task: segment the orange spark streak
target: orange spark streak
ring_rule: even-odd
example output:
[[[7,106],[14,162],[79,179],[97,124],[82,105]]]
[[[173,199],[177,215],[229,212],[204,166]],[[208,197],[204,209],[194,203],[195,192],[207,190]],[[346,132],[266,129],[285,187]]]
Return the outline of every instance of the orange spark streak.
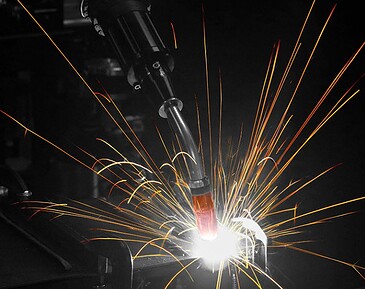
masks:
[[[301,214],[302,215],[297,215],[295,219],[297,220],[304,217],[318,213],[322,211],[328,210],[333,208],[360,201],[365,200],[365,196],[361,196],[363,197],[360,197],[337,203],[327,206]],[[294,220],[294,217],[293,217],[269,226],[266,228],[269,229],[275,228],[292,221]]]
[[[124,232],[116,230],[101,228],[90,228],[91,231],[98,231],[107,232],[115,234],[130,236],[137,237],[143,239],[148,239],[148,237],[144,235],[140,235],[133,233]]]
[[[58,150],[86,168],[92,171],[93,173],[97,174],[97,172],[92,168],[77,158],[66,151],[49,140],[43,137],[35,132],[7,113],[5,112],[0,109],[0,113],[4,114],[6,116],[16,123],[28,132],[47,143]],[[114,182],[113,182],[106,177],[102,175],[100,175],[103,179],[112,184],[114,184]],[[118,186],[121,190],[123,190],[122,188]]]
[[[216,289],[219,289],[221,286],[223,272],[224,266],[225,261],[221,261],[219,266],[217,279],[216,284]]]
[[[212,133],[211,114],[210,99],[209,78],[208,62],[207,49],[206,29],[205,18],[204,10],[204,6],[202,3],[202,19],[203,39],[204,52],[205,72],[206,91],[207,105],[208,121],[209,139],[210,159],[211,174],[213,171],[213,162]]]
[[[40,209],[34,211],[34,213],[29,216],[27,220],[29,221],[30,220],[36,215],[40,213],[41,212],[45,212],[51,209],[51,208],[58,207],[63,207],[68,205],[66,204],[55,204],[53,203],[45,207],[40,208]]]
[[[177,276],[181,274],[185,269],[187,273],[188,272],[187,269],[190,266],[198,260],[200,259],[198,258],[197,258],[195,259],[188,264],[186,265],[175,274],[169,281],[164,288],[165,289],[167,289],[169,286]]]
[[[198,138],[199,139],[198,148],[199,151],[201,156],[203,169],[204,173],[206,171],[205,166],[205,162],[203,144],[202,135],[200,117],[199,105],[198,102],[196,94],[194,97],[195,99],[196,114],[197,120]]]
[[[132,199],[140,188],[149,188],[145,185],[149,185],[153,183],[160,185],[161,183],[159,181],[149,180],[150,181],[146,181],[140,184],[133,192],[130,196],[127,202],[129,204]]]
[[[340,165],[338,163],[338,165],[330,167],[305,183],[297,189],[283,198],[282,200],[278,201],[275,205],[271,207],[270,211],[272,211],[286,201],[292,197],[300,191],[305,187],[316,180],[317,179],[324,175],[338,166]]]
[[[354,264],[348,262],[342,261],[338,259],[321,254],[308,250],[293,246],[290,245],[285,247],[304,253],[308,254],[335,262],[340,264],[348,266],[354,269],[361,277],[361,278],[365,280],[365,276],[358,271],[361,270],[365,270],[365,267],[364,267]]]
[[[326,27],[336,7],[336,4],[332,9],[318,37],[309,57],[301,74],[295,89],[288,105],[283,115],[282,119],[285,118],[287,112],[299,88],[301,84],[308,67],[312,59],[318,45]],[[292,140],[288,145],[282,154],[278,161],[280,163],[282,159],[292,145],[303,129],[305,125],[304,126],[302,124],[302,126]],[[312,117],[308,117],[308,121],[310,118]],[[308,122],[306,120],[305,124]],[[316,109],[314,109],[315,113]],[[309,115],[312,116],[312,114]]]
[[[177,49],[178,47],[177,43],[177,39],[175,31],[174,25],[171,21],[170,24],[173,36],[174,44],[174,48]]]
[[[290,235],[302,233],[302,232],[297,230],[300,228],[308,227],[310,226],[322,224],[330,220],[340,218],[358,213],[359,212],[349,212],[341,214],[323,218],[318,220],[306,223],[300,225],[296,225],[287,229],[280,231],[271,231],[273,232],[268,231],[267,234],[268,237],[274,239],[285,236]],[[302,243],[307,241],[296,241]]]
[[[223,110],[223,89],[222,74],[220,68],[219,70],[219,119],[218,138],[218,161],[221,167],[223,167],[222,152],[222,134]]]
[[[94,91],[94,93],[96,96],[100,96],[104,98],[104,99],[110,103],[111,101],[110,102],[110,97],[108,97],[103,94],[99,92]]]

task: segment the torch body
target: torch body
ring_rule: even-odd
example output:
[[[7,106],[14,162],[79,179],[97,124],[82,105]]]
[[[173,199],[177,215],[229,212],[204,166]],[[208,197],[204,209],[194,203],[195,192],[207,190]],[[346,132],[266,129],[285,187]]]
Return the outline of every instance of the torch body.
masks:
[[[147,94],[162,104],[159,110],[160,116],[167,119],[171,128],[178,138],[182,148],[192,158],[187,158],[187,167],[190,179],[189,184],[197,226],[202,239],[214,239],[217,233],[217,221],[209,179],[205,176],[200,155],[191,132],[181,112],[183,104],[176,96],[170,76],[174,67],[174,60],[159,35],[150,17],[150,7],[146,1],[142,0],[84,0],[81,6],[84,16],[90,19],[98,33],[108,38],[116,53],[122,69],[129,82],[136,90],[141,89]]]

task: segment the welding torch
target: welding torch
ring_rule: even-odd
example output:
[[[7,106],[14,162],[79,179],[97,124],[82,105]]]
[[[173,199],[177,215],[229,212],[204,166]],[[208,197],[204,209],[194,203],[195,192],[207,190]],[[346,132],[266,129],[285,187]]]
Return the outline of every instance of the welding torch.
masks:
[[[191,132],[182,114],[183,103],[176,96],[170,76],[174,68],[174,59],[160,37],[150,17],[152,7],[144,0],[82,0],[81,5],[81,14],[90,20],[98,34],[106,37],[115,51],[123,72],[127,77],[129,84],[136,90],[142,89],[142,91],[160,100],[162,104],[159,110],[159,115],[167,120],[172,130],[176,135],[183,149],[192,158],[186,158],[187,166],[190,178],[189,185],[197,227],[201,238],[207,240],[214,239],[217,234],[217,221],[209,178],[205,175],[198,149]]]

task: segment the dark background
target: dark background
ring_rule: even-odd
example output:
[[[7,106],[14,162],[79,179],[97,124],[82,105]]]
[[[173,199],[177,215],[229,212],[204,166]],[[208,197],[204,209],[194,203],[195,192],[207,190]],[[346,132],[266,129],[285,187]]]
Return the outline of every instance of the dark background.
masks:
[[[79,146],[96,155],[104,156],[104,148],[95,141],[95,137],[105,137],[128,155],[135,157],[129,145],[107,118],[102,110],[65,61],[24,12],[11,1],[0,1],[2,30],[0,38],[0,108],[53,142],[82,159],[86,156],[74,146]],[[273,80],[273,88],[277,85],[310,6],[310,1],[232,1],[204,3],[213,122],[213,128],[217,128],[219,96],[219,69],[222,73],[224,102],[223,107],[223,124],[225,136],[237,137],[241,123],[246,133],[250,131],[272,46],[280,39],[281,45],[276,74]],[[299,213],[337,202],[365,195],[365,149],[362,141],[364,137],[364,92],[360,91],[335,117],[328,122],[299,155],[277,184],[283,188],[291,179],[308,179],[331,166],[341,163],[337,168],[303,190],[294,201],[300,204]],[[161,0],[152,2],[152,19],[175,58],[174,85],[185,106],[184,113],[196,135],[194,98],[196,94],[202,111],[202,121],[206,119],[204,60],[202,22],[202,2],[190,0],[180,1]],[[89,172],[44,142],[30,135],[23,137],[24,131],[5,116],[0,114],[0,163],[9,165],[22,175],[33,192],[62,195],[79,198],[88,196],[93,189],[92,183],[93,177]],[[293,122],[287,133],[293,134],[347,60],[364,41],[363,11],[359,1],[343,1],[338,1],[334,14],[317,49],[292,108]],[[83,73],[96,91],[102,90],[94,79],[102,77],[92,75],[87,65],[91,59],[114,57],[113,51],[86,23],[64,24],[67,18],[79,19],[73,14],[75,1],[34,1],[30,6],[35,11],[47,6],[51,12],[40,12],[37,17],[78,70]],[[365,282],[349,267],[285,249],[271,251],[270,261],[273,273],[285,288],[359,288],[365,286]],[[365,265],[364,202],[331,211],[318,217],[355,210],[358,214],[307,229],[303,238],[314,240],[304,248],[352,263]],[[137,127],[142,123],[141,137],[158,162],[164,160],[163,149],[155,145],[156,138],[151,135],[155,122],[168,138],[169,133],[167,124],[159,118],[143,96],[133,94],[122,77],[100,79],[106,89],[116,95],[119,104],[126,115],[138,116]],[[283,93],[284,100],[297,80],[324,22],[336,1],[317,1],[303,37],[302,47]],[[337,100],[364,72],[364,53],[362,52],[340,81],[299,141],[304,141],[308,133]],[[174,49],[170,23],[174,24],[179,48]],[[70,3],[70,10],[62,9],[65,3]],[[363,80],[355,87],[363,89]],[[208,134],[204,131],[205,142]]]

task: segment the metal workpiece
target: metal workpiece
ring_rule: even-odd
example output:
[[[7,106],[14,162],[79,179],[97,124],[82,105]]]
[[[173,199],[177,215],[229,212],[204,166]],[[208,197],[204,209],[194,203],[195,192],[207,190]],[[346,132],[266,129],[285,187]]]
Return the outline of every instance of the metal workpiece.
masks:
[[[70,283],[79,281],[78,288],[99,288],[122,289],[131,289],[133,280],[133,263],[130,248],[126,243],[120,240],[108,240],[88,241],[94,237],[100,236],[89,227],[97,227],[98,223],[87,220],[68,218],[61,218],[53,219],[49,214],[38,214],[29,223],[29,216],[33,214],[31,207],[38,201],[30,200],[33,202],[19,202],[15,204],[4,202],[0,203],[0,224],[18,232],[17,237],[38,253],[52,268],[45,277],[37,273],[29,273],[29,280],[9,281],[9,284],[25,286],[29,284],[30,288],[43,288],[42,283],[46,287],[62,288],[57,286],[60,280]],[[45,197],[41,202],[50,202]]]
[[[118,241],[104,240],[100,240],[96,242],[91,242],[85,246],[91,251],[97,253],[98,257],[98,272],[102,278],[100,283],[106,286],[110,285],[112,289],[131,289],[133,281],[133,262],[130,250],[128,246],[124,242]]]

